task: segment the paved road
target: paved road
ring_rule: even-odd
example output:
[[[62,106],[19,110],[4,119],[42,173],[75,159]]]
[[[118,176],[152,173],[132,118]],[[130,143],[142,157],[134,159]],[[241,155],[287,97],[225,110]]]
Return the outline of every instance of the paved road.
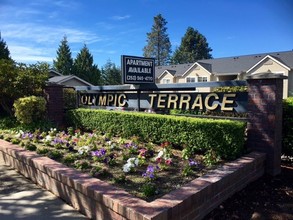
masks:
[[[36,185],[26,178],[18,173],[13,169],[5,165],[2,159],[0,157],[0,220],[9,220],[20,219],[25,220],[38,219],[47,220],[51,219],[68,220],[75,220],[88,219],[81,214],[73,208],[57,197],[51,193],[43,189]]]

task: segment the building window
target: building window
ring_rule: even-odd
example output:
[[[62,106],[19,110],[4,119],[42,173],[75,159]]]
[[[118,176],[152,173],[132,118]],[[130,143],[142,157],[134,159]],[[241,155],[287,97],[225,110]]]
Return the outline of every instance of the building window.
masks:
[[[186,83],[192,83],[196,82],[196,78],[194,77],[187,77],[186,79]]]
[[[198,77],[198,82],[207,82],[207,77]]]
[[[171,82],[172,81],[168,78],[164,79],[163,80],[163,84],[170,84]]]

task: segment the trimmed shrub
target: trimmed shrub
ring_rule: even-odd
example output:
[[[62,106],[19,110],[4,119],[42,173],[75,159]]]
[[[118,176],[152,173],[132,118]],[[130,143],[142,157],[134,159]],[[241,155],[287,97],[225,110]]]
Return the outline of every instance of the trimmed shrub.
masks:
[[[167,141],[177,145],[181,145],[191,149],[193,151],[201,151],[205,152],[212,149],[224,159],[233,159],[243,153],[244,147],[244,138],[246,123],[237,121],[225,120],[202,119],[198,118],[176,117],[177,116],[149,114],[134,112],[121,112],[101,110],[79,109],[67,111],[67,119],[71,126],[72,126],[86,130],[97,130],[104,133],[109,133],[112,135],[118,135],[127,138],[134,136],[138,136],[144,141],[150,141],[156,143],[161,143]]]
[[[286,98],[288,99],[283,100],[283,129],[282,148],[282,153],[286,155],[287,156],[293,156],[293,97]]]
[[[42,97],[30,96],[28,97],[20,98],[15,101],[13,107],[14,105],[15,111],[15,115],[18,121],[23,124],[30,124],[37,121],[45,119],[46,111],[46,99]]]
[[[75,109],[77,105],[77,94],[75,90],[76,89],[70,88],[64,88],[63,90],[64,104],[64,108],[67,109]]]

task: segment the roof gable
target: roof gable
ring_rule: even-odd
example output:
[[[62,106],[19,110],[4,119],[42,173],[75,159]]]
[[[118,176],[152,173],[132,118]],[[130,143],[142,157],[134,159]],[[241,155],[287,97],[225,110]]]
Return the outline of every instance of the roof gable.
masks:
[[[196,66],[202,67],[208,74],[209,72],[209,75],[213,74],[204,67],[205,66],[207,67],[210,66],[210,64],[206,64],[202,65],[203,64],[199,62],[195,62],[192,66],[183,73],[182,76],[183,77],[186,75]]]
[[[281,66],[288,70],[290,70],[290,67],[289,67],[279,60],[277,59],[279,58],[276,58],[270,55],[268,55],[266,56],[254,65],[249,69],[247,70],[247,74],[248,73],[258,66],[262,63],[267,59],[270,59],[277,63]]]
[[[49,77],[62,76],[62,74],[53,69],[50,69],[49,72]]]
[[[80,82],[85,85],[88,86],[93,86],[93,85],[78,77],[74,75],[68,75],[64,76],[56,76],[49,79],[49,82],[59,84],[66,85],[66,81],[67,82],[73,79]]]
[[[162,78],[164,75],[169,74],[173,76],[173,78],[176,73],[176,71],[174,70],[165,70],[161,73],[162,74],[158,76],[158,79]]]

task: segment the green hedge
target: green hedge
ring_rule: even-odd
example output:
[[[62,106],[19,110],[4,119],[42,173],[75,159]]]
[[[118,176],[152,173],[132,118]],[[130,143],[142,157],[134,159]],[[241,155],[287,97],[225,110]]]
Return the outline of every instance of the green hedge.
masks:
[[[283,100],[283,132],[282,149],[282,153],[288,156],[293,156],[293,97],[286,98],[288,99]]]
[[[236,121],[190,118],[165,115],[147,114],[143,113],[110,111],[102,110],[76,109],[67,112],[67,120],[70,126],[87,130],[97,130],[101,132],[117,135],[127,138],[133,136],[138,136],[144,141],[150,141],[156,143],[160,143],[168,141],[174,144],[187,147],[195,151],[199,150],[205,152],[211,149],[223,158],[226,159],[232,159],[243,153],[244,147],[244,136],[246,125],[246,123]]]

